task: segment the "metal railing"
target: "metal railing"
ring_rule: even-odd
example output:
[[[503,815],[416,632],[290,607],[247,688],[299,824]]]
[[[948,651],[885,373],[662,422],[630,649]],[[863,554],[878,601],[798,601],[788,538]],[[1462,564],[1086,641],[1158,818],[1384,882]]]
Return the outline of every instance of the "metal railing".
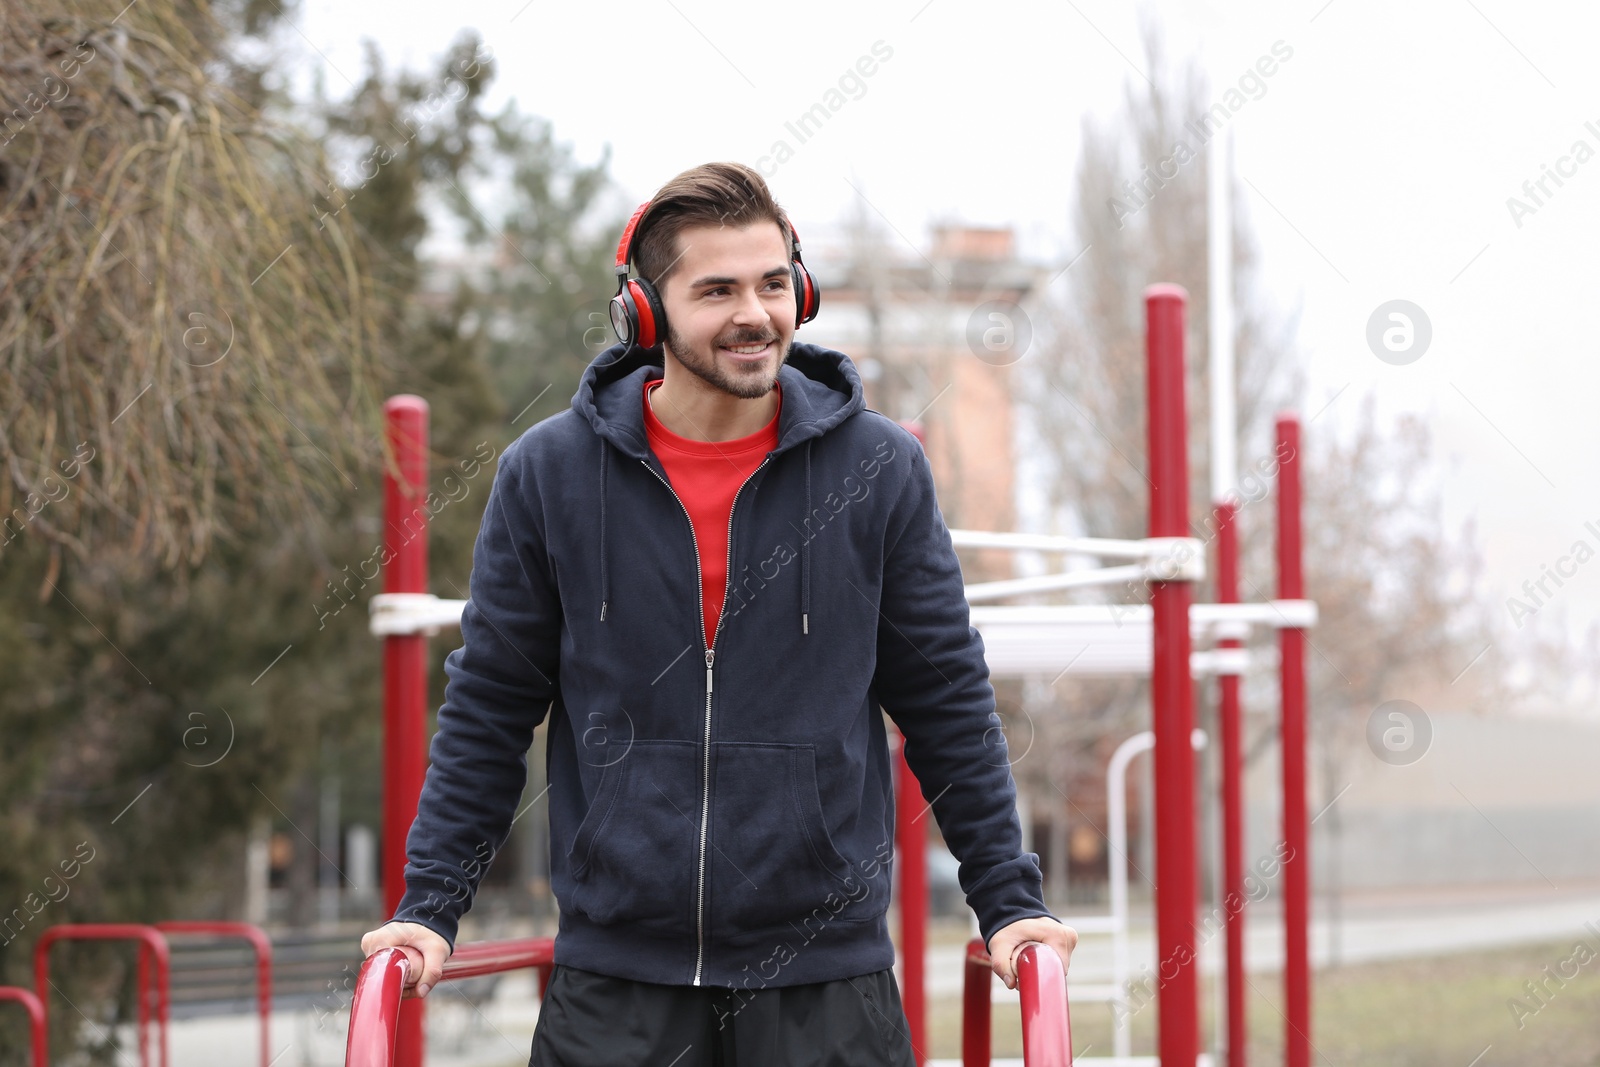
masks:
[[[0,1002],[9,1001],[21,1004],[27,1012],[30,1020],[30,1031],[31,1051],[29,1061],[33,1067],[48,1067],[47,1031],[44,1009],[38,997],[31,991],[21,987],[0,986]]]
[[[139,943],[137,962],[137,1003],[138,1039],[141,1063],[147,1067],[150,1062],[149,1026],[152,1014],[150,995],[150,964],[153,958],[155,964],[156,992],[154,1014],[159,1030],[157,1043],[159,1067],[169,1067],[168,1019],[170,1000],[170,958],[167,939],[156,927],[144,924],[86,923],[56,925],[46,929],[36,943],[34,953],[35,983],[44,1021],[48,1025],[49,989],[49,954],[53,944],[63,940],[131,940]]]
[[[270,1022],[272,1003],[272,945],[265,932],[253,924],[227,921],[191,921],[178,920],[155,923],[156,928],[166,935],[189,935],[241,939],[249,943],[253,952],[256,966],[257,1002],[260,1025],[259,1047],[261,1067],[270,1067]],[[162,1027],[166,1026],[167,1020],[162,1018]]]
[[[406,984],[408,964],[403,953],[397,948],[380,949],[366,959],[359,972],[352,1000],[345,1067],[393,1067],[395,1050],[402,994]],[[547,938],[526,938],[505,941],[471,943],[458,946],[444,966],[441,982],[528,968],[537,969],[539,994],[542,1000],[553,969],[554,941]]]
[[[1022,1016],[1023,1062],[1029,1067],[1071,1067],[1072,1055],[1065,973],[1060,956],[1047,945],[1030,941],[1017,956],[1016,969]],[[400,1006],[410,967],[399,948],[377,950],[365,960],[358,975],[351,1008],[345,1067],[393,1067]],[[550,938],[530,938],[507,941],[471,943],[459,946],[444,966],[441,982],[527,968],[538,969],[540,999],[545,995],[553,965],[554,943]],[[968,945],[964,980],[962,1042],[964,1067],[986,1067],[990,1064],[992,964],[982,940],[975,938]]]
[[[1069,1067],[1073,1063],[1065,972],[1060,956],[1048,946],[1038,942],[1028,942],[1017,955],[1016,966],[1017,989],[1021,1000],[1023,1060],[1026,1067]],[[968,945],[963,986],[962,1067],[989,1067],[991,1060],[992,1011],[991,991],[994,974],[991,959],[981,938],[973,938]]]

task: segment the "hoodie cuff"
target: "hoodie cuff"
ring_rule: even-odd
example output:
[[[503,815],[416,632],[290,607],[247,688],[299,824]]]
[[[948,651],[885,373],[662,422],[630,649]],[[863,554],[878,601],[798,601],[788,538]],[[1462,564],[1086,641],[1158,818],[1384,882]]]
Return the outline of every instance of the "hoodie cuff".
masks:
[[[1015,922],[1026,918],[1041,917],[1058,920],[1043,902],[1042,879],[1035,854],[1027,853],[993,870],[966,899],[978,917],[980,932],[986,947],[996,932]]]
[[[419,924],[432,930],[448,941],[452,954],[455,947],[460,919],[465,909],[460,902],[452,899],[444,887],[408,882],[406,890],[393,916],[384,925],[393,922],[407,922]]]

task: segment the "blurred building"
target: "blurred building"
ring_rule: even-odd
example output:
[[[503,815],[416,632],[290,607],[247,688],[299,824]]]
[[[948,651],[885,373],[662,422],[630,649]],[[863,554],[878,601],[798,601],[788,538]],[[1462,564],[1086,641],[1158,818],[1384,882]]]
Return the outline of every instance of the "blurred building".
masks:
[[[865,380],[869,407],[896,420],[920,423],[946,522],[952,529],[1016,530],[1016,466],[1014,404],[1017,364],[1032,338],[1026,307],[1045,279],[1041,268],[1019,259],[1012,229],[958,225],[935,226],[928,246],[914,248],[892,235],[886,237],[863,224],[804,250],[823,290],[820,316],[802,329],[797,338],[843,351],[855,361]],[[1013,576],[1009,553],[962,553],[968,582]]]

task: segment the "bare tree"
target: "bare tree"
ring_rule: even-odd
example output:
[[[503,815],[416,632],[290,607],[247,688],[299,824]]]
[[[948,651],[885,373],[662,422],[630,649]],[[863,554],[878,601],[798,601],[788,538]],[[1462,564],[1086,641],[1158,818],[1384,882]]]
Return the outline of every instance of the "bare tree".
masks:
[[[1051,514],[1060,532],[1113,537],[1141,537],[1147,529],[1143,289],[1153,282],[1179,282],[1188,292],[1188,388],[1191,534],[1210,541],[1209,404],[1206,147],[1196,134],[1210,103],[1206,81],[1192,62],[1177,77],[1168,71],[1157,30],[1146,25],[1143,42],[1150,81],[1129,86],[1122,116],[1107,125],[1086,119],[1073,203],[1078,258],[1064,274],[1066,296],[1054,298],[1047,315],[1047,340],[1027,361],[1034,379],[1020,396],[1043,456]],[[1310,637],[1313,760],[1325,803],[1334,799],[1346,761],[1361,754],[1368,715],[1387,698],[1443,690],[1489,641],[1475,579],[1480,565],[1469,535],[1453,539],[1442,531],[1436,501],[1416,491],[1428,463],[1428,434],[1415,419],[1382,427],[1368,404],[1357,429],[1340,439],[1333,419],[1309,420],[1303,435],[1307,588],[1322,614]],[[1292,346],[1293,329],[1259,292],[1260,260],[1240,187],[1231,188],[1240,494],[1241,600],[1264,601],[1275,595],[1273,508],[1266,483],[1249,484],[1249,471],[1273,455],[1272,414],[1298,405],[1305,376]],[[1149,724],[1149,692],[1144,680],[1074,680],[1030,690],[1030,709],[1050,758],[1017,769],[1026,786],[1073,822],[1104,830],[1104,768],[1114,744]],[[1275,752],[1278,715],[1275,673],[1256,671],[1244,689],[1251,760]],[[1460,678],[1450,694],[1464,706],[1493,707],[1500,692],[1496,674],[1486,670]],[[1197,600],[1215,599],[1209,580],[1196,591]],[[1201,719],[1205,723],[1210,686],[1202,686]],[[1112,589],[1101,596],[1128,602],[1128,591]]]

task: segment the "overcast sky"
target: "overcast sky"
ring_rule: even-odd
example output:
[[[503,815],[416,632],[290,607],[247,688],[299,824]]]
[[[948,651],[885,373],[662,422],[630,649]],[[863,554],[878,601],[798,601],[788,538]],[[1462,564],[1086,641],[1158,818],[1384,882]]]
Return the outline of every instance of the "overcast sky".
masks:
[[[1295,341],[1310,370],[1312,432],[1347,424],[1369,392],[1387,414],[1409,409],[1426,415],[1440,453],[1448,523],[1476,516],[1507,650],[1519,637],[1502,602],[1583,540],[1600,552],[1600,427],[1595,304],[1600,198],[1600,67],[1592,58],[1600,17],[1594,5],[1475,0],[1158,3],[907,0],[758,5],[717,0],[646,0],[606,4],[392,0],[382,5],[306,0],[294,20],[335,94],[361,71],[361,39],[374,39],[390,62],[427,67],[464,26],[479,29],[500,64],[493,101],[513,97],[591,161],[609,144],[614,177],[638,200],[679,170],[712,159],[736,159],[768,169],[774,190],[802,228],[838,222],[862,195],[907,239],[921,244],[934,218],[1014,225],[1030,256],[1064,263],[1077,251],[1067,218],[1082,115],[1115,116],[1129,80],[1143,80],[1139,12],[1162,21],[1170,64],[1197,55],[1211,74],[1214,98],[1277,48],[1290,51],[1231,121],[1247,215],[1259,238],[1270,300],[1300,323]],[[1392,299],[1414,303],[1432,326],[1428,350],[1403,366],[1380,361],[1367,342],[1369,318]],[[1600,556],[1577,567],[1540,614],[1566,613],[1575,627],[1600,617]],[[803,145],[787,127],[844,79],[845,104]],[[771,151],[780,139],[794,151],[780,166]],[[1533,209],[1512,214],[1511,196]]]

